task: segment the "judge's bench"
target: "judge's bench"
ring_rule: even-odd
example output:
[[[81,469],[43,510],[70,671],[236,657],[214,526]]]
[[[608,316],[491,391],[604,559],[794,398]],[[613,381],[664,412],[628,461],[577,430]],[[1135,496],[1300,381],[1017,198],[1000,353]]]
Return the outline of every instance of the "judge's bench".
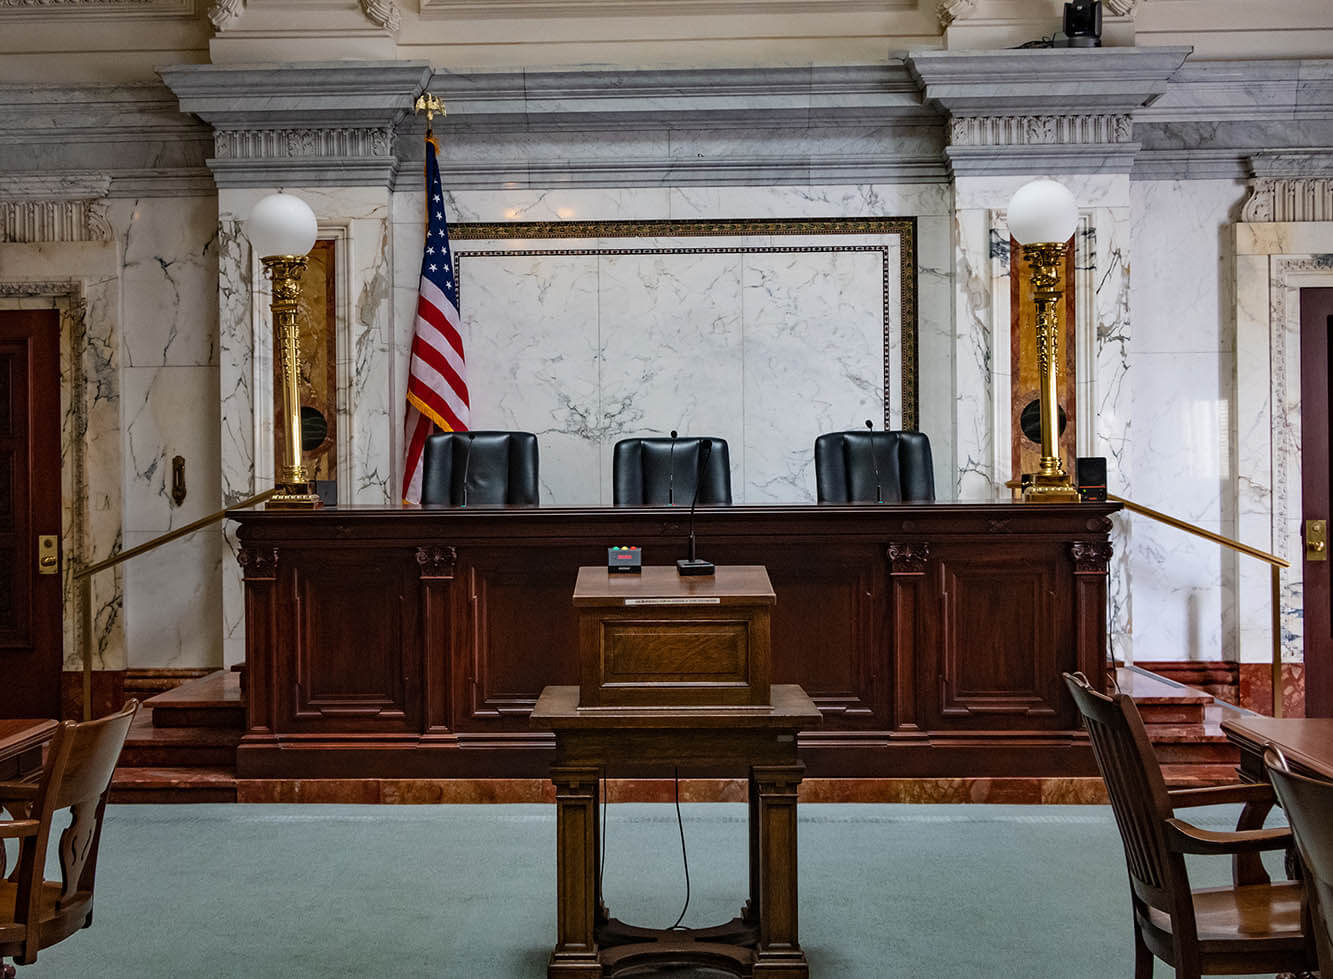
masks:
[[[670,565],[685,553],[688,517],[683,507],[563,507],[341,508],[310,511],[234,511],[245,587],[247,728],[236,757],[239,777],[372,778],[545,777],[554,752],[551,732],[530,730],[529,716],[544,686],[579,683],[578,619],[570,598],[580,566],[604,564],[610,545],[639,545],[647,565]],[[800,736],[800,753],[810,777],[903,777],[1096,775],[1096,768],[1060,673],[1078,671],[1104,684],[1110,518],[1116,503],[1026,505],[1007,503],[738,506],[700,509],[696,516],[699,554],[719,564],[764,566],[777,599],[771,615],[772,684],[800,684],[823,713],[821,726]]]

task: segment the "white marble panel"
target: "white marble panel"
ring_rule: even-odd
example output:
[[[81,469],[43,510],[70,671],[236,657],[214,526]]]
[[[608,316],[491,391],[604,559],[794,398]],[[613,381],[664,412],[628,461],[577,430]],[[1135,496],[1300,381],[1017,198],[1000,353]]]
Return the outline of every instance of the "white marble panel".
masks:
[[[953,495],[957,500],[990,500],[997,494],[993,422],[994,408],[992,225],[991,212],[982,210],[957,211],[954,218],[954,274],[953,386],[955,401],[952,477]]]
[[[211,527],[166,545],[151,553],[128,561],[124,567],[125,599],[125,628],[129,666],[163,668],[218,667],[223,663],[221,605],[222,574],[220,568],[226,552],[219,528]],[[127,548],[147,542],[155,534],[126,531],[125,544]]]
[[[112,201],[109,215],[121,248],[125,305],[123,349],[126,367],[149,367],[157,365],[217,365],[218,359],[217,304],[217,210],[213,198],[152,198]]]
[[[716,218],[805,218],[828,217],[838,218],[920,216],[947,216],[951,211],[952,194],[946,184],[870,185],[754,187],[679,187],[670,189],[670,218],[678,220]]]
[[[221,506],[220,478],[218,383],[216,367],[126,367],[121,371],[124,439],[125,489],[124,525],[126,532],[159,534],[215,511]],[[178,454],[186,459],[186,500],[179,506],[171,499],[171,459]]]
[[[713,435],[729,442],[734,496],[741,497],[745,471],[743,397],[742,254],[664,254],[642,253],[625,255],[602,255],[599,260],[598,315],[600,338],[600,405],[601,477],[598,488],[603,502],[610,502],[611,453],[615,442],[623,437],[665,435],[674,429],[685,435]]]
[[[599,398],[598,258],[594,256],[474,256],[459,248],[464,347],[467,358],[472,429],[509,429],[536,432],[540,447],[541,500],[545,503],[602,503],[601,488],[609,483],[609,472],[602,474],[599,444],[604,423]],[[617,332],[613,324],[607,323],[609,335]]]
[[[917,218],[917,302],[918,426],[931,440],[937,499],[948,500],[954,497],[953,439],[955,406],[954,379],[952,240],[951,236],[952,220],[948,215]]]
[[[1230,180],[1140,181],[1131,185],[1131,234],[1135,269],[1132,302],[1136,311],[1135,350],[1140,353],[1234,351],[1234,330],[1229,299],[1232,272],[1224,244],[1232,218],[1246,195],[1243,183]]]
[[[753,254],[744,258],[744,456],[746,468],[742,496],[746,503],[814,501],[813,443],[822,432],[858,428],[867,417],[882,427],[884,388],[883,266],[898,264],[896,248],[886,258],[877,253]]]

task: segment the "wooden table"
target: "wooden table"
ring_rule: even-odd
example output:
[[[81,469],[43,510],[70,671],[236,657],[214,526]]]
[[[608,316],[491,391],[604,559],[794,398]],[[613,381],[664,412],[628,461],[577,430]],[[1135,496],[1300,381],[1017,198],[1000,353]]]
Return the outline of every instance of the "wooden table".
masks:
[[[773,685],[771,708],[669,708],[613,707],[579,710],[578,686],[547,686],[530,716],[533,726],[554,731],[557,756],[549,774],[557,791],[557,943],[548,964],[548,978],[607,976],[650,965],[677,964],[711,965],[740,975],[780,979],[807,979],[810,970],[798,940],[796,793],[805,769],[797,755],[796,732],[819,725],[820,711],[798,685]],[[736,919],[712,928],[677,931],[633,927],[611,917],[602,902],[599,874],[598,778],[602,774],[668,774],[676,767],[696,770],[745,767],[749,774],[749,899]]]
[[[1293,769],[1318,777],[1333,779],[1333,718],[1276,718],[1257,716],[1223,720],[1221,726],[1228,739],[1239,747],[1241,755],[1240,769],[1243,776],[1256,781],[1265,780],[1263,753],[1268,744],[1274,744],[1282,751]]]
[[[22,718],[18,719],[0,719],[0,781],[13,781],[27,778],[40,769],[42,764],[41,751],[43,745],[50,740],[59,725],[53,720]]]

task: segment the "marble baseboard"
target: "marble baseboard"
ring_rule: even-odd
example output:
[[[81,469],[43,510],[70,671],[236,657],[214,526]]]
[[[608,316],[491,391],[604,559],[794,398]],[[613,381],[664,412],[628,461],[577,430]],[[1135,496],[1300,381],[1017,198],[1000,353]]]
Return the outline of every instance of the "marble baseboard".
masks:
[[[1241,663],[1239,667],[1239,706],[1267,715],[1272,715],[1272,669],[1269,663]],[[1292,717],[1305,717],[1305,668],[1303,663],[1282,663],[1282,694],[1283,716]]]

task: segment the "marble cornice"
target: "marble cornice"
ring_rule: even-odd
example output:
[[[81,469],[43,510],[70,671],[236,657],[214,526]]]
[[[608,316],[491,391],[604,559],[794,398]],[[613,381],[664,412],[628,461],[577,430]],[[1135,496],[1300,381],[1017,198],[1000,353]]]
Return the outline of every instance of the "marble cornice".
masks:
[[[411,112],[414,99],[425,89],[431,68],[423,62],[317,62],[279,65],[187,65],[159,69],[159,74],[179,99],[181,111],[193,113],[214,127],[214,154],[207,162],[219,187],[260,186],[279,184],[341,186],[392,186],[399,162],[394,152],[394,128]]]
[[[159,76],[179,101],[180,111],[194,114],[216,128],[239,129],[394,126],[411,111],[414,100],[424,89],[432,74],[428,63],[408,61],[360,62],[347,61],[256,65],[179,65],[157,69]]]
[[[1259,152],[1250,159],[1254,176],[1250,196],[1242,208],[1242,222],[1292,222],[1333,221],[1333,147],[1310,147],[1288,150]]]
[[[210,128],[180,111],[175,95],[158,82],[114,85],[0,85],[0,174],[42,174],[75,181],[90,173],[110,179],[105,197],[176,196],[212,192],[214,186],[204,163],[211,141]]]
[[[106,174],[39,175],[0,175],[0,242],[76,242],[109,240],[111,232],[106,210],[106,200],[112,181]]]
[[[1144,48],[1043,49],[988,51],[913,51],[906,60],[906,66],[918,84],[924,101],[951,116],[1058,115],[1098,113],[1134,113],[1162,96],[1190,53],[1189,47],[1148,47]]]

